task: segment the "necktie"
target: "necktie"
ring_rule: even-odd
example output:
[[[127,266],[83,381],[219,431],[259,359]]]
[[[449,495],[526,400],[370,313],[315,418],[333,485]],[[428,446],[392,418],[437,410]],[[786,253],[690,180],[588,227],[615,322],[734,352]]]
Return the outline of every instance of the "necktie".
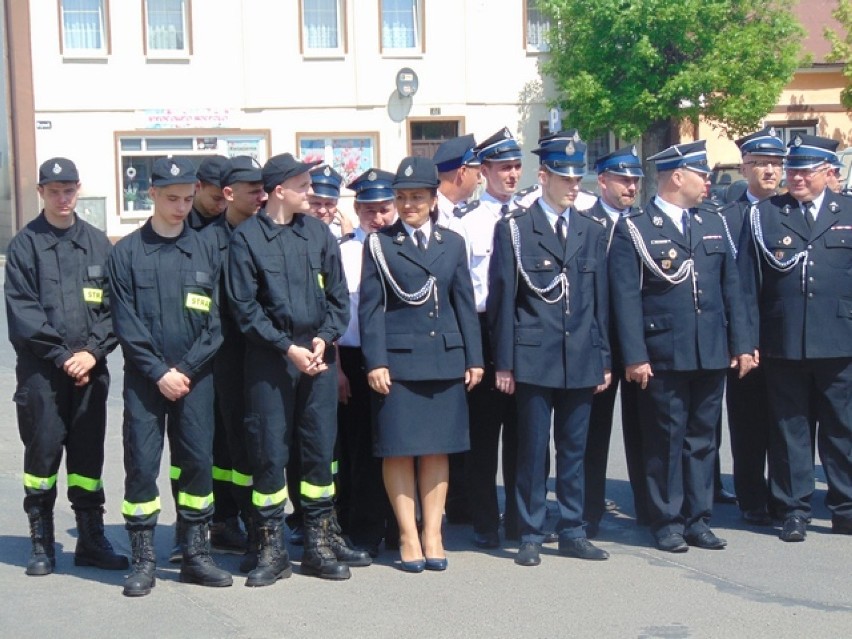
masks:
[[[509,208],[508,204],[503,204],[501,207],[500,211],[501,213],[501,217],[505,217],[508,213],[509,212]]]
[[[812,227],[814,220],[812,213],[814,206],[813,202],[802,202],[801,206],[805,220],[809,228],[813,228]]]
[[[461,218],[463,215],[459,206],[454,206],[453,210],[452,211],[453,216],[457,218]]]
[[[425,235],[422,230],[418,229],[414,232],[414,235],[417,247],[422,251],[425,251],[427,247]]]
[[[564,251],[567,243],[567,220],[563,216],[559,216],[556,223],[556,233],[561,245]]]
[[[682,227],[681,230],[685,238],[690,239],[690,218],[688,210],[683,210],[681,220]]]

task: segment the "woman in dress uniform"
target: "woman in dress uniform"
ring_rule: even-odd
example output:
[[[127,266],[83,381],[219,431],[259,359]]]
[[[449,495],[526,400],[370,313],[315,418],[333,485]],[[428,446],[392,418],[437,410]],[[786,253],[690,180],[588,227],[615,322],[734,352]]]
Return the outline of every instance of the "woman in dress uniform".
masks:
[[[442,542],[441,525],[448,485],[448,454],[469,449],[468,418],[465,389],[470,390],[481,380],[483,369],[479,330],[464,242],[460,235],[434,224],[438,181],[435,165],[427,158],[409,157],[401,162],[392,185],[399,218],[393,225],[368,237],[363,261],[359,315],[362,347],[371,390],[374,431],[374,455],[383,458],[383,480],[399,525],[402,568],[407,571],[445,570],[447,562]],[[418,536],[415,513],[418,488],[423,524],[422,535]]]

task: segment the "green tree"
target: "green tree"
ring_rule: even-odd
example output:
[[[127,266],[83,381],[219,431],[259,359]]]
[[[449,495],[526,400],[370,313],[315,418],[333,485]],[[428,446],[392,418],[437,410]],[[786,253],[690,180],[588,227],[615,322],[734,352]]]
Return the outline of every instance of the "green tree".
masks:
[[[838,0],[838,5],[832,14],[846,32],[845,37],[842,38],[832,30],[827,28],[824,31],[824,35],[831,45],[831,52],[827,57],[827,61],[844,63],[843,75],[852,83],[852,0]],[[845,86],[841,93],[841,102],[846,109],[852,111],[852,84]]]
[[[620,139],[642,139],[645,158],[673,143],[673,133],[684,119],[696,122],[699,116],[724,130],[729,137],[757,129],[762,118],[773,108],[784,86],[789,82],[800,62],[800,42],[805,32],[789,9],[787,0],[539,0],[538,6],[550,21],[548,40],[551,55],[543,64],[544,73],[554,79],[558,93],[556,102],[566,113],[565,121],[588,138],[612,130]]]

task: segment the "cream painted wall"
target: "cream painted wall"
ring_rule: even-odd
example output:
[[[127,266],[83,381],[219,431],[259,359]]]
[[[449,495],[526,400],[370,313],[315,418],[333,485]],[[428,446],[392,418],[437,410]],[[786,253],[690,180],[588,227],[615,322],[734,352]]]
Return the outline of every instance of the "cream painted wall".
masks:
[[[295,150],[297,133],[352,132],[379,132],[379,163],[391,171],[409,151],[407,123],[399,118],[429,118],[432,109],[439,109],[441,117],[462,119],[464,128],[481,140],[507,125],[527,150],[536,147],[540,121],[547,119],[546,92],[551,87],[543,82],[538,69],[539,57],[524,50],[523,0],[425,0],[425,53],[404,57],[384,55],[379,50],[378,0],[346,0],[347,53],[337,58],[303,57],[299,50],[298,2],[275,0],[193,0],[192,5],[192,57],[170,61],[146,59],[143,48],[141,1],[110,0],[111,55],[91,60],[74,59],[60,54],[57,0],[32,0],[31,9],[36,119],[50,121],[51,129],[36,131],[37,158],[66,154],[78,163],[84,185],[81,195],[107,197],[108,234],[121,236],[136,226],[121,223],[116,213],[118,202],[117,162],[113,131],[137,129],[142,109],[230,109],[232,126],[244,129],[269,129],[273,153]],[[396,72],[410,66],[419,76],[419,91],[410,102],[410,109],[401,109],[395,88]],[[534,183],[536,158],[527,152],[522,185]]]

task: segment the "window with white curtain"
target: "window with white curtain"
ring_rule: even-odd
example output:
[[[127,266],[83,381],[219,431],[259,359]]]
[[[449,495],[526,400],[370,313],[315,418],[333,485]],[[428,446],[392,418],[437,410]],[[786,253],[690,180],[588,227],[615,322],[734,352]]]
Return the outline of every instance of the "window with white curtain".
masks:
[[[63,52],[73,54],[88,53],[107,54],[106,37],[105,0],[60,0],[62,44]]]
[[[549,20],[538,7],[538,0],[526,0],[526,47],[528,51],[533,51],[544,52],[549,50],[546,38],[550,27]]]
[[[381,7],[382,27],[381,42],[383,51],[406,50],[420,50],[422,41],[422,0],[380,0]]]
[[[147,39],[147,45],[146,50],[148,54],[172,54],[176,53],[189,54],[189,48],[187,6],[188,0],[145,0],[145,12]]]
[[[344,50],[342,30],[344,24],[341,4],[342,0],[302,0],[302,37],[303,53],[329,53],[340,52]]]

